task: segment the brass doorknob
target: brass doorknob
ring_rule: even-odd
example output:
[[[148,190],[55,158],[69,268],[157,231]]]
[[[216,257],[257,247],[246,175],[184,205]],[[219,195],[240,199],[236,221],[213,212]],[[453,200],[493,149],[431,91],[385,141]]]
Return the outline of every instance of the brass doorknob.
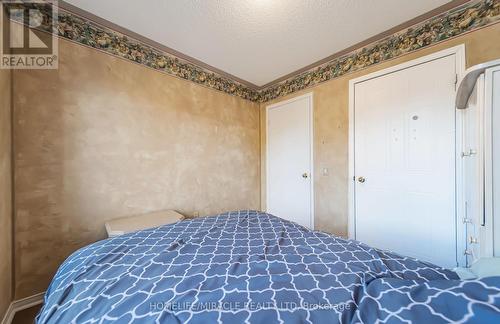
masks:
[[[363,183],[367,180],[363,177],[361,176],[359,177],[358,178],[358,182]]]
[[[303,173],[302,176],[304,179],[308,178],[308,173]]]

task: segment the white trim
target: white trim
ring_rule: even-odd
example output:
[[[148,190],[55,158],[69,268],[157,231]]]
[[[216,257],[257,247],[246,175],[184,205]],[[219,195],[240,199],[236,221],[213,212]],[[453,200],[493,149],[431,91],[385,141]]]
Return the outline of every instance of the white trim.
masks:
[[[10,303],[3,318],[1,323],[4,324],[10,324],[12,321],[15,313],[13,309],[12,303]]]
[[[349,161],[348,174],[348,179],[349,183],[348,190],[348,236],[352,239],[356,239],[355,234],[355,194],[354,179],[355,175],[354,154],[354,134],[355,116],[354,112],[355,102],[355,85],[362,82],[385,75],[448,56],[455,55],[456,65],[456,71],[458,80],[462,79],[465,72],[465,45],[461,44],[456,46],[424,56],[404,63],[381,70],[353,79],[349,80],[349,152],[348,157]],[[462,180],[460,176],[462,171],[462,160],[459,156],[462,145],[462,115],[457,113],[456,118],[456,200],[457,235],[462,231],[459,231],[458,221],[462,219],[463,215],[463,209],[461,205],[461,201],[463,196]],[[457,261],[460,259],[459,252],[465,250],[465,238],[457,237]]]
[[[348,239],[355,239],[355,181],[354,144],[355,146],[354,138],[354,134],[355,116],[354,112],[355,102],[355,93],[354,88],[355,84],[354,80],[349,80],[349,103],[348,126],[348,195]]]
[[[306,98],[310,99],[309,100],[310,120],[310,125],[309,129],[310,135],[310,171],[309,169],[310,177],[310,181],[311,207],[310,205],[311,213],[311,229],[314,229],[314,218],[315,220],[314,206],[315,202],[314,197],[314,150],[314,115],[313,96],[313,92],[310,92],[303,95],[297,96],[287,100],[281,101],[277,103],[270,105],[266,106],[265,112],[266,114],[265,118],[266,140],[265,144],[266,146],[266,175],[265,173],[266,181],[266,195],[265,193],[266,201],[266,212],[268,208],[269,196],[269,144],[269,128],[268,111],[273,108],[288,104],[292,102]]]
[[[43,303],[44,299],[45,291],[37,294],[24,298],[11,302],[2,321],[2,324],[10,324],[12,321],[16,313],[18,312],[32,307]]]
[[[465,267],[467,264],[467,259],[465,253],[464,253],[467,247],[466,226],[462,221],[466,214],[465,209],[464,167],[464,161],[461,155],[464,148],[464,115],[463,110],[455,109],[455,142],[456,146],[455,151],[455,211],[456,217],[455,221],[456,227],[456,256],[457,266]],[[459,80],[463,79],[466,70],[465,49],[465,44],[460,45],[449,49],[456,49],[455,54],[455,59],[457,78],[457,83],[455,89],[455,100],[459,87]]]

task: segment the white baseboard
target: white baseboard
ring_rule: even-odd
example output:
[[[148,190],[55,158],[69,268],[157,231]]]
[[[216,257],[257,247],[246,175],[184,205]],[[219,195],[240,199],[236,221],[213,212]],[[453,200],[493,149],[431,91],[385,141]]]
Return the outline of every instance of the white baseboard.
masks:
[[[15,314],[20,311],[43,303],[43,299],[46,292],[42,292],[28,297],[11,302],[1,323],[4,324],[11,324]]]

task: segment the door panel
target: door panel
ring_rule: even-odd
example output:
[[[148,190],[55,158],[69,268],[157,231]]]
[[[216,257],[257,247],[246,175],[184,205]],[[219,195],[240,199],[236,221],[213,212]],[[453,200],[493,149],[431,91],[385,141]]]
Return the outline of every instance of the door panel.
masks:
[[[355,227],[356,239],[378,248],[390,250],[448,267],[456,266],[455,162],[455,130],[454,83],[456,74],[455,55],[446,57],[355,84],[355,175],[367,179],[364,183],[355,181]]]
[[[311,127],[311,110],[310,97],[304,97],[281,105],[269,107],[267,113],[267,192],[267,211],[272,214],[295,222],[312,229],[311,169],[311,158],[312,154],[311,143],[312,132]]]

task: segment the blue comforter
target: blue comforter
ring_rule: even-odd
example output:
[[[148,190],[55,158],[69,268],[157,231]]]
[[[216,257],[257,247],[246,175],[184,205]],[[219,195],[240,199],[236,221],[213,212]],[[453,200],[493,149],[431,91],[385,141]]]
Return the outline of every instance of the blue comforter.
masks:
[[[45,303],[37,319],[37,323],[89,323],[93,322],[146,323],[205,323],[217,322],[232,323],[317,323],[382,322],[395,323],[413,321],[432,323],[463,321],[478,322],[492,320],[500,322],[500,277],[469,281],[460,281],[455,273],[424,262],[371,248],[361,243],[310,230],[271,215],[254,211],[240,211],[186,221],[120,236],[95,243],[77,251],[62,264],[45,295]]]

